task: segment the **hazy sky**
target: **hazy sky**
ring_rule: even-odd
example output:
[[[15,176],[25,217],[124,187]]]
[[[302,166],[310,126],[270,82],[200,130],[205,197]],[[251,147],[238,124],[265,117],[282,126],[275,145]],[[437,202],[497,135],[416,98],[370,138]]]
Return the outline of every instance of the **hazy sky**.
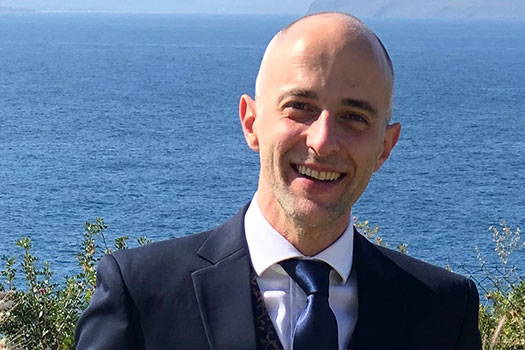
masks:
[[[307,0],[0,0],[0,6],[22,8],[28,8],[40,10],[88,10],[111,11],[170,12],[195,13],[243,13],[302,14],[306,13],[311,1]]]
[[[0,0],[0,7],[23,8],[48,11],[104,11],[135,12],[165,12],[188,13],[229,14],[249,13],[254,14],[286,14],[303,15],[309,11],[313,12],[338,10],[348,12],[363,18],[405,18],[409,17],[422,18],[434,17],[449,18],[525,18],[525,0],[375,0]]]

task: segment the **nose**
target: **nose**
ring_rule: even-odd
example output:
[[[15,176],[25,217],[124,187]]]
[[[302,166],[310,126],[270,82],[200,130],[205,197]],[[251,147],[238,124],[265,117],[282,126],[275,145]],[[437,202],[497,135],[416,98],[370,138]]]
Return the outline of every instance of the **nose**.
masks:
[[[340,147],[335,130],[334,120],[326,110],[323,110],[317,119],[313,123],[309,125],[307,132],[306,141],[307,146],[315,152],[318,156],[322,157],[330,155],[339,151]]]

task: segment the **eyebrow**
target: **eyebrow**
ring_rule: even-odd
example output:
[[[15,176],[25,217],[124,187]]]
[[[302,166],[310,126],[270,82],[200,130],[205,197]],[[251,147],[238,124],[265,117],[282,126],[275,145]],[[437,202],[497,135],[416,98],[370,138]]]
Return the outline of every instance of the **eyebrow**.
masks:
[[[279,104],[285,99],[291,97],[296,97],[312,99],[318,99],[318,96],[314,91],[301,89],[292,89],[279,96],[277,103]]]
[[[370,103],[366,101],[352,98],[344,98],[341,102],[343,105],[360,109],[368,112],[377,117],[378,114],[376,109]],[[295,97],[311,99],[318,99],[317,93],[311,90],[299,89],[292,89],[279,96],[277,103],[279,104],[285,99],[291,97]]]
[[[368,102],[363,100],[359,100],[351,98],[347,98],[342,101],[343,105],[358,108],[366,111],[377,117],[378,114],[376,109]]]

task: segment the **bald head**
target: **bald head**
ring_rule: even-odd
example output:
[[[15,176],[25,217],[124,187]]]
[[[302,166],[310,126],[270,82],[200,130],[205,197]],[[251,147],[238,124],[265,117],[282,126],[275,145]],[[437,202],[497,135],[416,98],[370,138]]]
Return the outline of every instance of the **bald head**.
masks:
[[[349,26],[356,25],[362,27],[364,30],[373,35],[373,36],[380,46],[390,69],[393,79],[394,73],[393,65],[389,55],[386,49],[381,41],[378,36],[369,29],[361,20],[356,17],[346,13],[338,12],[323,12],[325,13],[320,13],[308,15],[301,18],[291,23],[284,28],[278,33],[274,37],[274,38],[278,36],[283,35],[286,31],[297,23],[301,21],[305,20],[309,18],[318,16],[322,18],[324,16],[328,19],[332,18],[336,19],[340,18],[343,22],[347,21]]]
[[[256,100],[264,99],[264,91],[273,75],[279,74],[276,68],[284,62],[289,54],[298,51],[304,51],[304,59],[311,59],[314,65],[318,59],[336,60],[346,59],[343,55],[352,51],[367,57],[371,64],[375,64],[384,74],[385,80],[389,86],[390,104],[387,117],[389,120],[392,113],[392,101],[394,76],[392,62],[385,48],[377,36],[363,23],[358,19],[348,14],[336,12],[328,12],[306,16],[290,24],[275,35],[267,47],[261,63],[256,82]]]

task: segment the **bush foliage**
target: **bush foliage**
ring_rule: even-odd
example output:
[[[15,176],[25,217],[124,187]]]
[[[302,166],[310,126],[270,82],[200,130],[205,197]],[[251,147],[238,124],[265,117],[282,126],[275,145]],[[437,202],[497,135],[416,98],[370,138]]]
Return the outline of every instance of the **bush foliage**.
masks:
[[[513,230],[503,219],[499,226],[492,226],[488,228],[492,232],[495,251],[501,263],[497,268],[489,267],[478,252],[478,259],[485,278],[479,282],[489,282],[488,288],[482,283],[478,283],[480,289],[485,293],[486,301],[480,305],[480,320],[479,325],[482,336],[483,350],[525,350],[525,278],[517,273],[516,267],[509,263],[511,255],[521,249],[525,248],[525,243],[521,243],[519,227]]]
[[[2,256],[5,267],[0,273],[4,280],[0,282],[0,335],[4,336],[3,345],[0,341],[0,349],[55,350],[65,350],[74,349],[74,329],[79,316],[88,304],[96,284],[96,265],[102,255],[110,253],[115,249],[126,249],[127,236],[120,237],[115,240],[113,248],[108,246],[104,233],[107,227],[102,218],[97,218],[94,223],[86,222],[81,249],[77,256],[80,272],[72,277],[66,277],[62,284],[52,283],[52,272],[47,261],[40,270],[37,266],[38,258],[31,254],[32,243],[29,238],[23,238],[17,241],[16,245],[23,249],[22,259],[17,270],[15,258]],[[18,290],[16,280],[19,270],[25,278],[25,290]],[[149,242],[142,237],[138,239],[138,244],[145,244]]]
[[[38,258],[31,254],[32,243],[29,238],[22,238],[16,243],[22,250],[21,261],[17,264],[16,258],[1,256],[4,266],[0,273],[0,350],[74,350],[74,329],[79,316],[87,306],[95,287],[96,277],[96,265],[101,256],[116,250],[127,248],[127,236],[118,237],[111,248],[108,244],[104,233],[107,228],[102,218],[97,218],[94,223],[86,222],[81,249],[77,256],[80,272],[73,276],[66,277],[62,284],[52,283],[52,272],[48,263],[44,263],[40,269],[37,265]],[[525,246],[520,240],[520,228],[512,230],[503,219],[499,227],[491,226],[495,246],[501,265],[499,269],[491,269],[478,254],[481,268],[485,276],[478,283],[479,288],[486,297],[480,306],[480,330],[482,334],[483,350],[525,350],[525,281],[509,262],[509,257],[516,251]],[[356,224],[367,238],[381,245],[386,245],[377,234],[380,227],[371,228],[367,220]],[[25,279],[25,289],[17,289],[19,274]],[[150,243],[146,238],[142,237],[137,240],[140,245]],[[399,245],[398,250],[407,253],[406,245]],[[485,287],[486,282],[491,286]]]

